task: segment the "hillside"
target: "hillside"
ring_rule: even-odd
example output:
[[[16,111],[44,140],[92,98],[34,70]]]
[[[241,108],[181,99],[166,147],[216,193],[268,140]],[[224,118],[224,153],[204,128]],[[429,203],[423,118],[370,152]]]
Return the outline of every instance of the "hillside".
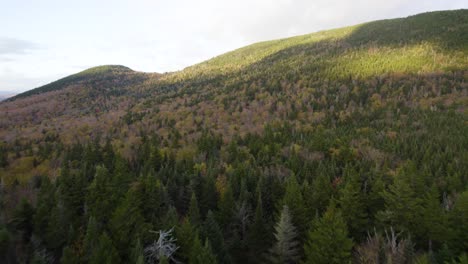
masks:
[[[104,66],[97,66],[69,76],[37,88],[19,94],[11,98],[9,101],[12,101],[17,99],[39,94],[60,90],[64,89],[70,86],[79,85],[85,85],[96,86],[103,85],[108,86],[112,83],[107,83],[101,84],[96,82],[103,82],[110,81],[122,85],[127,84],[120,79],[129,75],[134,74],[134,71],[127,67],[119,65],[106,65]],[[133,82],[141,82],[142,80],[141,75],[140,78],[131,81]]]
[[[468,189],[468,114],[468,9],[425,13],[403,18],[377,21],[289,38],[252,44],[179,71],[165,74],[135,72],[127,67],[112,65],[92,68],[18,95],[0,104],[0,173],[2,185],[4,215],[0,215],[0,231],[15,240],[0,250],[26,258],[43,253],[57,260],[98,261],[107,256],[112,263],[134,263],[156,238],[148,230],[173,230],[179,249],[174,256],[178,260],[191,263],[200,255],[220,263],[246,263],[273,262],[279,258],[279,232],[291,232],[291,260],[327,260],[336,256],[335,263],[375,263],[375,255],[384,263],[398,257],[404,263],[442,263],[460,258],[468,251],[466,225]],[[399,233],[393,241],[399,251],[386,250],[393,244],[388,234]]]

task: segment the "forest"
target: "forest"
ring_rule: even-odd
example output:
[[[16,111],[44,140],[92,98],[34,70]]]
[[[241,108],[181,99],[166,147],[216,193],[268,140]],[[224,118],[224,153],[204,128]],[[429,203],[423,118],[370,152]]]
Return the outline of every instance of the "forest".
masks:
[[[0,263],[12,263],[297,263],[311,264],[372,263],[440,263],[445,264],[468,263],[468,34],[468,10],[458,10],[422,14],[406,18],[372,22],[361,25],[251,45],[175,73],[155,74],[138,73],[122,66],[96,67],[25,93],[0,104]]]

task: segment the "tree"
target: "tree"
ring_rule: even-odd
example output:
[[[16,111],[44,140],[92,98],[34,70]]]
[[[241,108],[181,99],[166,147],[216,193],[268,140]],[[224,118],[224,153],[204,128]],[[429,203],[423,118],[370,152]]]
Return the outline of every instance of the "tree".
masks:
[[[249,246],[252,252],[251,256],[254,258],[258,258],[265,249],[266,245],[265,241],[267,241],[268,237],[268,231],[267,224],[264,218],[263,211],[263,206],[261,194],[259,194],[255,212],[254,220],[249,232]]]
[[[195,192],[192,192],[191,198],[190,201],[190,205],[188,213],[188,217],[192,225],[193,224],[195,226],[199,226],[201,222],[200,215],[199,206],[198,208],[198,203]]]
[[[191,249],[194,242],[195,236],[197,232],[195,228],[190,222],[187,218],[184,220],[181,225],[177,226],[175,232],[178,243],[180,248],[177,252],[177,258],[182,261],[188,261],[189,258],[191,253]]]
[[[144,222],[144,218],[141,214],[141,190],[137,184],[128,191],[126,197],[119,206],[115,209],[109,222],[109,229],[116,247],[118,251],[124,259],[127,254],[133,240],[140,236],[142,232]]]
[[[86,202],[88,210],[88,214],[94,217],[97,222],[101,224],[106,224],[115,207],[115,203],[113,200],[113,190],[109,182],[110,180],[110,175],[106,167],[101,166],[97,166],[95,176],[93,180],[89,186],[86,198]]]
[[[55,189],[48,177],[43,177],[41,184],[41,188],[38,195],[38,199],[36,208],[36,212],[33,219],[34,225],[34,229],[35,233],[47,243],[46,239],[47,235],[46,232],[51,222],[51,212],[56,203],[55,196]]]
[[[99,238],[96,246],[93,250],[91,257],[89,261],[90,264],[111,264],[120,263],[120,261],[118,253],[112,242],[112,241],[109,237],[105,231]]]
[[[464,252],[468,252],[468,225],[465,223],[468,223],[468,191],[464,191],[466,192],[461,193],[456,201],[452,210],[450,213],[450,221],[455,230],[455,234],[453,239],[450,244],[454,250],[456,254],[460,254]]]
[[[227,251],[223,235],[221,229],[216,221],[215,217],[212,211],[208,211],[206,220],[203,225],[203,231],[204,237],[206,237],[209,241],[212,246],[213,251],[217,257],[218,262],[227,264],[232,262],[228,252]]]
[[[208,240],[207,238],[204,243],[203,247],[201,241],[197,233],[195,237],[192,247],[189,260],[189,263],[194,264],[214,264],[218,263],[215,256],[212,251],[211,246]]]
[[[131,261],[131,263],[140,264],[144,264],[145,262],[144,254],[144,250],[140,240],[138,237],[134,246],[132,249],[131,256],[130,255]]]
[[[147,246],[144,250],[145,259],[151,263],[155,263],[160,261],[164,258],[168,260],[171,260],[176,263],[174,255],[178,248],[175,243],[178,239],[173,238],[171,232],[172,234],[173,229],[169,229],[171,230],[165,231],[161,230],[157,232],[151,231],[149,232],[158,233],[159,235],[158,240]]]
[[[87,228],[83,244],[84,250],[85,260],[89,260],[91,256],[93,251],[96,247],[97,246],[98,238],[99,238],[101,233],[99,230],[99,226],[95,218],[91,216],[88,221]]]
[[[304,263],[311,264],[333,264],[348,263],[351,258],[351,251],[353,244],[352,240],[348,236],[347,228],[340,211],[336,207],[333,201],[325,213],[321,218],[315,220],[310,231],[309,232],[307,241],[304,248],[306,258]]]
[[[295,175],[291,175],[287,181],[286,186],[286,191],[284,196],[282,200],[282,204],[287,206],[292,218],[292,221],[297,230],[299,237],[301,240],[304,238],[307,228],[307,221],[306,210],[301,188],[298,183]]]
[[[235,204],[233,195],[232,190],[230,186],[230,184],[228,184],[224,193],[219,201],[218,206],[218,217],[219,221],[218,221],[223,228],[224,232],[228,231],[231,226],[234,214],[234,210]]]
[[[284,205],[281,213],[280,218],[275,227],[275,243],[270,250],[270,254],[269,259],[272,263],[296,263],[299,259],[299,253],[300,251],[299,246],[298,235],[295,227],[292,222],[291,216],[287,205]]]
[[[360,183],[357,178],[357,177],[353,175],[348,175],[350,176],[345,184],[344,188],[341,189],[340,193],[340,197],[338,201],[343,218],[347,224],[350,233],[352,237],[359,238],[363,237],[365,233],[367,225],[367,218],[366,208],[364,202],[363,191],[362,193]]]
[[[33,229],[33,221],[34,209],[30,203],[25,199],[23,198],[13,213],[13,218],[11,222],[17,231],[21,232],[21,237],[24,242],[28,241],[32,233]]]
[[[60,263],[69,264],[76,264],[80,263],[80,260],[78,256],[76,256],[76,254],[71,247],[67,246],[65,247],[64,247],[61,259],[60,258]]]
[[[398,231],[402,231],[414,234],[420,234],[420,222],[422,210],[422,200],[413,188],[406,175],[399,174],[394,179],[393,184],[389,186],[388,190],[384,190],[382,194],[385,204],[385,210],[377,213],[377,217],[384,226],[392,226]]]

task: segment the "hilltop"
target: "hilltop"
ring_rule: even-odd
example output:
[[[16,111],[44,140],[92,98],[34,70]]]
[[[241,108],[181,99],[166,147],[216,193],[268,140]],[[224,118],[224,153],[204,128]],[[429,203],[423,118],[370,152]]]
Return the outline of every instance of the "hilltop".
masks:
[[[64,89],[70,86],[77,85],[99,85],[95,82],[101,82],[106,80],[111,81],[117,81],[124,76],[133,75],[135,72],[129,68],[121,65],[105,65],[90,68],[75,74],[66,77],[53,82],[31,90],[19,94],[11,98],[9,101],[12,101],[17,99],[48,92]]]

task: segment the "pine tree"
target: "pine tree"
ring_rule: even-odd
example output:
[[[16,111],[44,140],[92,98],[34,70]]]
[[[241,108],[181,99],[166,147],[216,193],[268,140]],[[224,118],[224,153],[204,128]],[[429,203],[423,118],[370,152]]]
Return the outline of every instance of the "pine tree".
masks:
[[[280,218],[275,227],[275,243],[270,250],[270,254],[269,259],[272,263],[296,263],[299,259],[299,253],[300,251],[297,231],[292,222],[292,219],[287,205],[284,205],[281,213]]]
[[[456,254],[460,254],[464,252],[468,252],[468,225],[465,223],[468,223],[468,190],[459,195],[450,214],[450,218],[451,226],[453,226],[455,230],[454,229],[455,234],[453,239],[450,244]]]
[[[65,246],[67,247],[64,247],[62,255],[60,261],[60,263],[67,264],[76,264],[80,263],[80,260],[69,246]]]
[[[341,213],[335,206],[333,201],[325,213],[321,218],[315,220],[308,235],[308,239],[304,247],[306,259],[304,263],[311,264],[335,264],[348,263],[351,259],[351,251],[353,244],[352,240],[348,237],[348,233],[346,225],[341,215]]]
[[[329,176],[322,172],[318,174],[309,187],[305,192],[307,196],[305,200],[305,204],[307,205],[307,211],[314,216],[317,214],[321,214],[324,212],[328,205],[333,192],[330,181]]]
[[[97,242],[96,246],[93,250],[92,254],[89,261],[90,264],[115,264],[120,263],[120,261],[118,253],[107,233],[104,232],[99,238]]]
[[[194,264],[214,264],[218,263],[215,256],[212,251],[211,246],[208,240],[206,239],[204,244],[202,247],[202,243],[197,233],[194,239],[190,254],[189,263]]]
[[[44,177],[41,184],[41,188],[38,196],[38,200],[36,208],[36,212],[33,218],[34,226],[34,230],[37,235],[47,244],[46,237],[46,231],[51,221],[50,217],[51,212],[56,203],[55,196],[55,189],[48,177]]]
[[[114,209],[115,204],[112,198],[113,196],[113,190],[109,182],[110,180],[110,175],[106,167],[98,166],[97,165],[95,177],[89,186],[86,198],[86,202],[88,210],[88,215],[93,216],[96,221],[101,224],[107,224],[108,220]]]
[[[122,254],[121,257],[127,256],[128,250],[131,246],[131,242],[142,234],[143,230],[144,219],[141,213],[141,190],[138,185],[130,189],[127,194],[124,201],[116,208],[109,222],[109,229],[118,252]]]
[[[426,244],[429,251],[433,251],[433,246],[437,247],[441,246],[443,242],[447,241],[449,237],[452,232],[449,228],[448,220],[448,216],[445,212],[440,203],[437,189],[434,186],[430,191],[425,194],[422,202],[423,206],[420,222],[421,235],[423,240],[425,241],[421,241]]]
[[[182,222],[182,224],[176,227],[175,234],[178,242],[179,248],[176,254],[177,254],[177,259],[184,262],[188,260],[190,256],[192,245],[194,241],[197,232],[195,228],[190,222],[187,218]]]
[[[138,239],[137,237],[136,242],[132,249],[130,257],[131,259],[131,263],[140,264],[145,264],[144,253],[143,247],[139,238]]]
[[[357,178],[358,175],[349,175],[344,187],[340,192],[340,197],[338,201],[343,218],[347,224],[351,236],[357,238],[361,238],[365,236],[365,232],[367,228],[367,219],[366,206],[365,208],[363,193],[361,189],[360,183]]]
[[[249,247],[252,252],[251,255],[252,258],[256,258],[260,257],[266,248],[266,242],[268,238],[267,232],[268,233],[267,225],[264,218],[263,209],[262,197],[259,193],[255,213],[254,220],[249,232]]]
[[[16,230],[21,231],[21,237],[24,242],[28,241],[32,233],[33,229],[33,223],[34,209],[30,203],[24,198],[23,198],[13,213],[13,218],[11,222]]]
[[[225,233],[229,228],[230,228],[233,220],[234,210],[235,204],[233,195],[232,190],[230,186],[230,184],[228,184],[224,193],[221,197],[221,198],[218,204],[218,221],[223,228]]]
[[[201,221],[200,217],[200,213],[198,205],[198,203],[195,192],[192,192],[188,214],[188,217],[190,221],[190,223],[197,227],[200,225]]]
[[[306,210],[301,188],[296,179],[295,175],[291,175],[288,180],[286,184],[286,191],[282,200],[282,206],[286,205],[288,208],[292,218],[292,221],[297,230],[300,239],[302,240],[305,236],[307,228],[307,219]]]
[[[99,230],[99,226],[95,218],[91,216],[89,219],[85,236],[83,244],[84,249],[83,247],[85,258],[87,260],[89,260],[91,256],[94,249],[96,248],[98,239],[99,238],[101,233]]]
[[[222,233],[221,229],[216,221],[214,214],[210,211],[208,211],[207,217],[203,225],[203,232],[204,236],[209,240],[212,247],[213,251],[217,257],[218,262],[227,264],[232,262],[226,248],[225,242]]]
[[[420,218],[422,211],[422,200],[416,192],[406,177],[400,174],[395,177],[393,184],[389,186],[388,190],[384,190],[382,194],[385,202],[385,210],[377,213],[377,217],[381,223],[382,223],[386,226],[391,226],[398,231],[403,231],[414,234],[415,233],[420,234]]]

